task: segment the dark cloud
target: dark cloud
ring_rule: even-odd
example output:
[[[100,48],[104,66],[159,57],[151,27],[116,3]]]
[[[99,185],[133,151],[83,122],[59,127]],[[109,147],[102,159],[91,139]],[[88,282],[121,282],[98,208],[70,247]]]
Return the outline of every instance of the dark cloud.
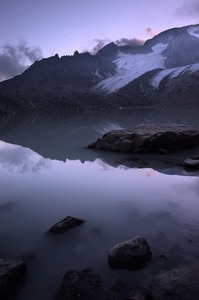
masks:
[[[22,42],[18,45],[16,46],[10,45],[12,44],[7,44],[3,47],[0,50],[0,81],[10,78],[16,75],[20,74],[35,61],[41,59],[42,57],[42,53],[40,49],[36,47],[30,47],[26,42]]]
[[[139,46],[143,45],[145,41],[138,39],[134,38],[132,39],[122,38],[120,39],[115,41],[115,45],[116,44],[119,46],[129,45],[132,46]]]
[[[139,46],[143,45],[145,41],[138,39],[134,38],[132,39],[122,38],[117,40],[113,42],[119,46],[129,45],[134,46]],[[102,48],[113,41],[109,40],[110,39],[95,39],[91,42],[95,45],[93,47],[89,52],[94,55],[95,54]],[[84,52],[88,51],[89,50],[85,50]]]
[[[110,43],[111,41],[108,39],[95,39],[91,42],[94,44],[93,48],[89,51],[91,54],[95,54],[102,48],[106,45]]]
[[[147,27],[145,30],[145,31],[150,37],[154,37],[156,34],[155,30],[150,27]]]
[[[199,1],[197,0],[184,0],[182,5],[178,8],[176,12],[178,15],[187,16],[199,16]]]

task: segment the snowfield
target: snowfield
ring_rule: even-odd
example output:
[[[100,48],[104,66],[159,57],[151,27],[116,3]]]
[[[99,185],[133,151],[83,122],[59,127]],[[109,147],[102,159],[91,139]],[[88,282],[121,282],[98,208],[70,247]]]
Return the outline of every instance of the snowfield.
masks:
[[[199,25],[197,26],[190,26],[187,30],[187,32],[191,35],[196,37],[199,38]]]
[[[164,68],[164,62],[165,58],[161,53],[167,48],[167,44],[160,43],[153,47],[152,48],[152,52],[145,54],[137,54],[135,55],[131,54],[119,53],[117,58],[114,62],[117,66],[117,73],[105,79],[95,86],[94,89],[95,91],[98,90],[105,93],[111,93],[115,92],[135,79],[147,72],[157,68]]]
[[[174,78],[182,75],[186,73],[191,73],[199,71],[199,64],[187,65],[180,67],[172,68],[168,69],[164,66],[165,56],[161,53],[167,48],[168,44],[160,43],[152,47],[152,53],[140,54],[128,54],[120,52],[117,59],[113,62],[116,64],[116,72],[113,76],[111,73],[108,77],[97,84],[91,89],[94,91],[98,91],[102,93],[108,94],[116,92],[121,88],[125,86],[131,82],[145,73],[157,69],[162,69],[152,78],[151,82],[151,86],[156,89],[158,89],[161,81],[167,76]],[[194,25],[187,28],[188,34],[195,37],[199,39],[199,25]],[[96,72],[97,75],[97,69]]]
[[[163,81],[161,80],[167,76],[171,77],[169,78],[173,78],[177,77],[186,73],[192,73],[198,71],[199,71],[199,63],[191,65],[175,68],[169,69],[165,69],[161,71],[157,74],[155,75],[151,81],[151,85],[155,88],[158,89],[161,81]]]

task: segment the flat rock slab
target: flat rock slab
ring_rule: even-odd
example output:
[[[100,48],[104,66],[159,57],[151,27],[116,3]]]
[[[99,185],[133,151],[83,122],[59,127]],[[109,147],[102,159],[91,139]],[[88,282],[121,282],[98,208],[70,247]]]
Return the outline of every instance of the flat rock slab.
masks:
[[[54,234],[61,233],[65,232],[73,228],[74,227],[79,226],[85,222],[84,220],[79,219],[69,216],[67,216],[67,217],[63,219],[51,227],[49,231]]]
[[[131,128],[120,130],[116,130],[108,132],[95,142],[89,145],[88,144],[88,148],[101,149],[116,151],[121,152],[149,152],[181,150],[194,147],[199,145],[199,125],[191,125],[169,124],[162,124],[156,123],[154,124],[141,124]]]
[[[141,236],[137,236],[137,237],[127,240],[116,245],[108,252],[108,257],[109,265],[114,268],[123,268],[136,269],[140,269],[145,266],[147,262],[151,260],[152,254],[149,246],[146,240],[146,239]]]
[[[177,268],[163,273],[157,276],[152,280],[151,289],[151,293],[154,300],[199,300],[199,267],[185,267],[183,268]]]
[[[84,300],[91,299],[95,299],[95,294],[96,296],[97,289],[100,285],[100,276],[98,273],[94,273],[91,269],[87,269],[79,272],[71,270],[65,273],[64,277],[62,281],[60,289],[56,297],[56,300],[75,300],[80,299]]]
[[[0,259],[0,299],[4,300],[13,299],[14,299],[15,294],[19,284],[21,283],[27,270],[27,268],[25,264],[22,260],[16,260],[18,261],[5,259]]]

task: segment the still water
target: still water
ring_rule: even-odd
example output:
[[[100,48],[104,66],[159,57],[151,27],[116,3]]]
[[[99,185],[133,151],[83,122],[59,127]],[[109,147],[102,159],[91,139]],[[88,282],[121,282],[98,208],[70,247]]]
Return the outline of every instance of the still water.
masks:
[[[175,170],[168,175],[153,168],[130,168],[119,163],[124,158],[117,154],[108,154],[113,158],[105,160],[102,154],[90,150],[85,147],[107,130],[129,126],[130,117],[109,122],[99,118],[89,118],[78,119],[68,118],[61,120],[26,120],[2,134],[0,144],[0,218],[1,222],[0,231],[0,257],[14,259],[21,258],[28,264],[28,276],[24,287],[17,299],[19,300],[52,299],[59,287],[64,273],[69,269],[81,270],[88,267],[101,274],[102,288],[99,292],[99,299],[103,299],[107,291],[119,277],[123,277],[131,288],[139,284],[147,285],[150,281],[152,276],[161,270],[197,262],[199,258],[199,222],[198,218],[199,206],[199,177],[197,172],[190,174],[185,171],[179,175]],[[153,261],[140,271],[118,270],[111,270],[108,265],[107,252],[115,244],[138,235],[143,235],[147,240],[153,253]],[[51,236],[48,231],[52,225],[68,215],[87,220],[84,224],[68,233],[56,236]],[[163,254],[167,259],[159,258]],[[139,123],[135,119],[133,123]]]

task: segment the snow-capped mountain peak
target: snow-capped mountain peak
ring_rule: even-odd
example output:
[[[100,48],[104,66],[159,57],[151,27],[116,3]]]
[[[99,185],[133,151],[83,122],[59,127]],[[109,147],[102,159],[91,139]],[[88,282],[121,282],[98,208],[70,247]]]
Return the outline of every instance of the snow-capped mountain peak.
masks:
[[[146,72],[153,70],[153,69],[164,68],[164,62],[165,58],[162,52],[167,48],[167,44],[159,43],[151,48],[151,52],[147,53],[137,54],[128,54],[119,52],[117,59],[113,61],[117,66],[115,74],[103,80],[92,89],[93,91],[98,90],[107,93],[111,93],[115,92],[130,82],[144,74]]]

